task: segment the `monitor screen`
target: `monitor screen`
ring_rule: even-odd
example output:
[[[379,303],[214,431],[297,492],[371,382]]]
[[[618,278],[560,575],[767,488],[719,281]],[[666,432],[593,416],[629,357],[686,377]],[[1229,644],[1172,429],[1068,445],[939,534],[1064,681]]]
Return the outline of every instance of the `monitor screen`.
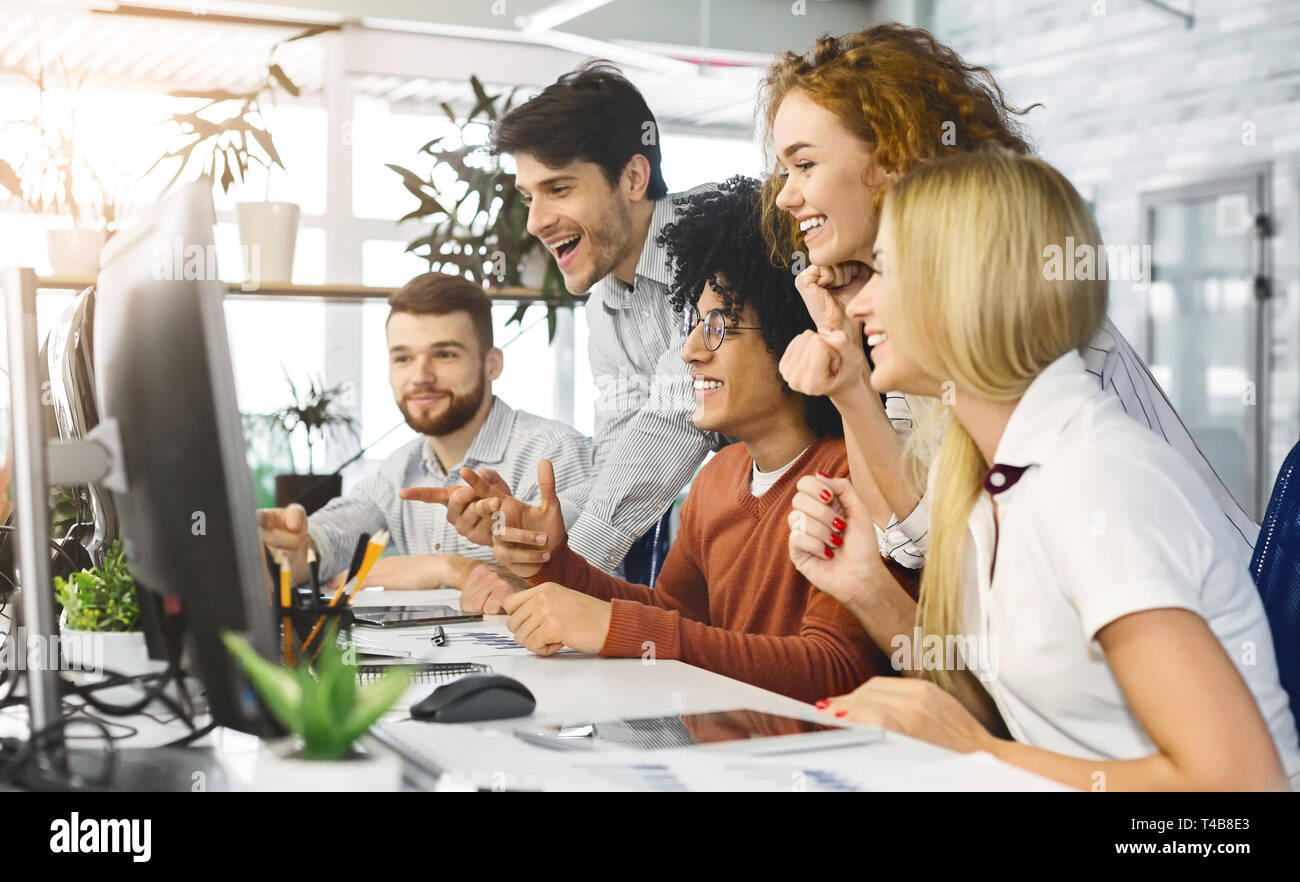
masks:
[[[185,636],[217,724],[253,731],[267,731],[269,719],[220,638],[225,630],[243,635],[267,658],[278,657],[270,590],[256,524],[252,478],[245,459],[242,421],[236,402],[223,305],[225,289],[217,273],[213,235],[214,215],[209,181],[200,181],[178,190],[128,230],[117,234],[104,251],[94,304],[94,378],[100,421],[115,420],[121,440],[126,493],[113,493],[124,547],[135,581],[145,589],[172,598],[180,610]]]

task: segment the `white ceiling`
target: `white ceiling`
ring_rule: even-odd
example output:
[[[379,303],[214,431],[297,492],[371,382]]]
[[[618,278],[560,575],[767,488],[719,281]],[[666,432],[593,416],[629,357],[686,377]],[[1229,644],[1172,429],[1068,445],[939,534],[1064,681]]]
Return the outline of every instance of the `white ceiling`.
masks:
[[[488,83],[538,88],[590,56],[608,57],[623,66],[666,127],[727,135],[745,135],[752,128],[756,83],[775,49],[806,49],[818,33],[855,30],[883,17],[916,18],[927,5],[919,0],[504,0],[284,0],[274,3],[233,0],[145,0],[132,4],[103,0],[0,0],[0,77],[62,66],[95,87],[155,91],[251,87],[265,75],[267,56],[275,43],[313,23],[340,25],[342,32],[282,45],[275,58],[302,89],[306,100],[321,101],[328,41],[342,49],[349,80],[358,94],[382,97],[412,108],[435,108],[444,101],[460,108],[471,98],[466,79],[472,72]]]

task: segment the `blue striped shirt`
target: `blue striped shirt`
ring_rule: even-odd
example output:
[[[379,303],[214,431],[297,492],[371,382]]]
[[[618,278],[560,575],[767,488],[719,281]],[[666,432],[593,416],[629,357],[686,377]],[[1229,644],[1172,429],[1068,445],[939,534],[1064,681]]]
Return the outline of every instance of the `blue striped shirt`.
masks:
[[[598,392],[593,437],[597,475],[585,507],[570,530],[568,545],[595,566],[610,573],[620,564],[630,548],[666,512],[711,450],[723,445],[717,434],[703,432],[693,424],[694,400],[689,369],[681,359],[680,317],[669,307],[668,292],[672,275],[665,250],[655,242],[666,224],[673,220],[676,206],[687,197],[715,187],[711,184],[657,200],[632,287],[611,275],[595,283],[585,306],[589,330],[589,361]]]

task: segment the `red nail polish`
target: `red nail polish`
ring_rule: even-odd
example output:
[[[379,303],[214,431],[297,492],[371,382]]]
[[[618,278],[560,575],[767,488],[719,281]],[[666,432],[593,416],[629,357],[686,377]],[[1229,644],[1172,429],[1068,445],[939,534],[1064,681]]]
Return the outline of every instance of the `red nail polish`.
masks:
[[[831,476],[824,472],[817,469],[816,475],[822,478],[829,479]]]
[[[831,500],[832,496],[831,492],[827,490],[822,490],[820,494],[820,498],[825,502],[829,502]]]
[[[831,559],[834,557],[834,552],[828,547],[824,548],[826,558]]]
[[[836,516],[832,521],[833,528],[838,531],[843,531],[846,529],[847,525],[846,521]]]
[[[848,715],[846,710],[840,710],[835,713],[836,718],[842,718]]]
[[[838,547],[842,546],[844,541],[842,537],[836,534],[832,534],[830,538],[831,544]]]
[[[829,701],[825,699],[821,699],[814,704],[817,709],[826,709],[829,705]]]

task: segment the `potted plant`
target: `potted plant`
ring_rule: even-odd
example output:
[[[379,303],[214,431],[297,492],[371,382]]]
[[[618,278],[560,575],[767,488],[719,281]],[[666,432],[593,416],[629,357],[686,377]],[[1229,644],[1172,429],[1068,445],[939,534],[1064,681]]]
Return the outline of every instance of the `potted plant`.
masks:
[[[309,378],[307,388],[300,390],[286,371],[285,376],[293,403],[272,412],[250,415],[250,420],[278,433],[289,443],[300,428],[305,434],[308,458],[306,474],[299,474],[290,448],[289,455],[294,474],[275,475],[276,505],[280,507],[296,502],[301,504],[311,513],[342,493],[342,477],[338,474],[315,474],[314,469],[314,444],[346,433],[359,442],[356,418],[340,409],[351,397],[351,384],[345,381],[328,387],[320,378]]]
[[[258,757],[255,788],[259,790],[324,791],[394,791],[400,783],[401,759],[395,754],[364,754],[354,744],[408,689],[410,668],[394,666],[369,686],[357,687],[355,666],[347,664],[337,641],[337,624],[327,629],[313,673],[305,663],[289,668],[264,659],[244,639],[229,633],[222,635],[227,647],[243,668],[270,713],[292,735],[268,745]]]
[[[17,71],[37,88],[38,111],[33,117],[3,124],[18,157],[12,163],[0,158],[0,186],[33,213],[46,219],[46,237],[49,258],[54,275],[93,277],[98,272],[100,250],[116,227],[117,206],[107,176],[77,138],[77,97],[85,75],[73,82],[65,69],[60,69],[60,86],[52,86],[42,65],[33,73]]]
[[[334,24],[312,27],[273,45],[269,53],[265,76],[251,88],[240,93],[223,89],[169,92],[172,97],[196,99],[206,102],[192,111],[173,114],[168,120],[179,127],[185,143],[160,157],[148,171],[169,160],[179,159],[179,165],[164,190],[169,190],[195,159],[197,167],[228,194],[232,184],[244,185],[249,167],[257,164],[267,170],[266,187],[263,201],[237,201],[236,212],[245,261],[251,252],[259,255],[256,273],[246,264],[245,279],[290,283],[301,208],[296,203],[270,200],[271,173],[274,167],[286,171],[265,121],[263,102],[273,101],[277,87],[297,98],[301,91],[276,60],[277,50],[283,45],[338,28]]]
[[[54,583],[57,599],[62,607],[60,618],[60,646],[67,664],[82,682],[93,682],[103,679],[105,671],[131,676],[163,672],[167,662],[149,658],[145,638],[139,623],[140,613],[136,588],[122,551],[121,542],[117,540],[106,554],[104,565],[72,573],[67,579],[56,577]],[[109,701],[138,698],[137,687],[125,686],[107,690],[102,696]]]
[[[468,130],[493,124],[511,108],[517,89],[504,96],[489,94],[475,75],[469,81],[476,101],[468,116],[461,118],[444,102],[442,109],[459,134],[455,137],[438,136],[417,151],[434,159],[429,174],[423,177],[406,168],[391,163],[386,166],[401,178],[404,188],[419,200],[419,205],[397,221],[428,220],[432,225],[428,233],[410,242],[405,250],[427,259],[431,271],[440,271],[496,286],[525,286],[539,289],[548,310],[548,335],[554,339],[557,309],[573,307],[573,297],[565,288],[562,275],[540,240],[527,232],[528,209],[514,185],[514,177],[465,136]],[[508,322],[520,322],[533,301],[524,299]],[[454,173],[457,181],[448,188],[439,188],[434,179],[448,177],[443,168]]]

